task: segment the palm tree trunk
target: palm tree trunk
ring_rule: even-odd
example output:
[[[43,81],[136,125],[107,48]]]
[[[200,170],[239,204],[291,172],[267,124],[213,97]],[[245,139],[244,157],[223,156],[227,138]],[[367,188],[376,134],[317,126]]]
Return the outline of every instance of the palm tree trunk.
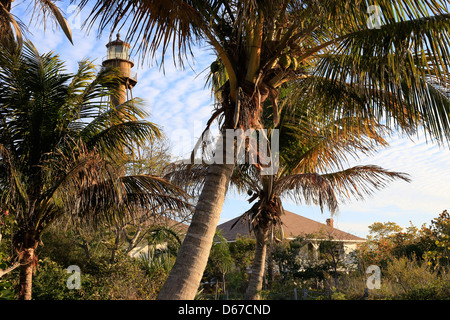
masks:
[[[33,270],[36,264],[36,249],[39,243],[39,242],[36,238],[35,232],[31,231],[27,231],[23,233],[22,244],[19,249],[19,261],[20,265],[19,278],[19,300],[31,300],[32,294],[32,284]]]
[[[32,280],[34,264],[33,262],[35,257],[35,251],[32,247],[27,249],[23,249],[22,253],[19,281],[20,281],[19,288],[19,300],[31,300],[32,292]]]
[[[260,294],[259,294],[262,289],[264,272],[265,270],[265,263],[267,251],[266,239],[268,231],[268,229],[259,228],[255,230],[256,238],[256,244],[255,255],[254,260],[252,266],[252,271],[250,276],[249,283],[245,296],[245,300],[260,300]]]
[[[114,244],[112,248],[110,260],[110,264],[112,264],[115,262],[116,254],[119,249],[120,243],[120,236],[122,232],[122,230],[118,229],[116,229],[116,236]]]
[[[274,263],[272,255],[273,246],[274,245],[270,244],[267,249],[266,255],[267,257],[267,275],[268,289],[271,290],[272,288],[273,283],[274,267]]]
[[[234,168],[234,164],[213,164],[209,167],[205,182],[204,187],[200,196],[190,225],[173,267],[166,282],[157,297],[160,300],[191,300],[195,298],[205,268],[207,263],[214,236],[218,223],[232,172]]]

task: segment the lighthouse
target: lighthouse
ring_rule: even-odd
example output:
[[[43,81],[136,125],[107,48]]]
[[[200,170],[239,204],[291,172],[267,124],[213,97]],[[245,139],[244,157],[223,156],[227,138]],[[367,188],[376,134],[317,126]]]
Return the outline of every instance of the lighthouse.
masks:
[[[112,96],[111,101],[114,106],[117,106],[124,103],[128,99],[128,95],[132,93],[132,89],[137,83],[137,74],[131,71],[134,65],[132,61],[129,53],[131,46],[127,43],[120,39],[120,34],[118,33],[115,40],[111,41],[106,45],[107,49],[107,55],[103,61],[102,64],[104,68],[116,68],[120,70],[120,74],[122,78],[121,84],[120,84],[117,96]]]

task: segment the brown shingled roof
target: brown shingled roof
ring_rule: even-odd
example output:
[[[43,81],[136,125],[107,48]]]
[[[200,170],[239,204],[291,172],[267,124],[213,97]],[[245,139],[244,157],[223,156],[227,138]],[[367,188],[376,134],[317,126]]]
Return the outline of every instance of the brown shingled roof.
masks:
[[[185,221],[178,221],[174,219],[168,217],[162,216],[151,216],[145,221],[145,225],[150,226],[163,226],[172,228],[179,232],[183,234],[186,234],[187,230],[188,230],[189,226]]]
[[[314,235],[315,238],[327,238],[330,236],[335,240],[366,241],[364,239],[313,220],[285,210],[285,214],[281,218],[283,224],[284,238],[292,238],[300,236]],[[217,229],[221,230],[223,236],[229,241],[235,240],[240,236],[249,236],[249,228],[247,220],[244,219],[240,222],[236,223],[232,229],[231,228],[238,218],[236,218],[219,225]]]

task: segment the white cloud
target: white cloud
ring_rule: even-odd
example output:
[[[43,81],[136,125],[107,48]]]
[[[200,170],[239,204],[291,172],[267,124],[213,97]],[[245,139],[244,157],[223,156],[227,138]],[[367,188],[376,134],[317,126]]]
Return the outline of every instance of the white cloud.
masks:
[[[404,172],[410,174],[412,180],[410,183],[400,182],[393,183],[384,190],[378,192],[371,198],[364,202],[343,207],[350,209],[365,207],[366,208],[394,206],[404,212],[411,210],[420,210],[426,213],[434,212],[437,214],[448,207],[450,203],[450,172],[448,165],[450,162],[450,152],[448,149],[440,148],[431,142],[427,144],[420,138],[417,143],[404,139],[394,138],[391,148],[382,151],[374,157],[363,159],[360,163],[367,164],[375,164],[394,171]]]
[[[444,210],[450,208],[450,151],[430,142],[426,143],[422,137],[413,142],[406,138],[394,138],[389,148],[381,151],[372,158],[365,158],[354,164],[375,164],[390,170],[408,173],[412,179],[411,183],[400,181],[392,183],[385,189],[378,192],[366,200],[341,206],[339,216],[344,226],[364,218],[366,225],[376,222],[392,221],[403,227],[409,226],[410,222],[419,227],[424,223],[429,224],[431,220]]]

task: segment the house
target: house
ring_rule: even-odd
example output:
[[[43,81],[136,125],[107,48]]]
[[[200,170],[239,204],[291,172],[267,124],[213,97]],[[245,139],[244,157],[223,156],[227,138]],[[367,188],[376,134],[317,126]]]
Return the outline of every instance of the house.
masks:
[[[288,240],[292,240],[301,237],[305,239],[305,244],[301,250],[301,258],[320,260],[321,244],[328,243],[331,241],[341,260],[346,264],[354,264],[355,262],[350,254],[355,251],[360,243],[365,242],[365,239],[356,236],[333,227],[333,219],[327,219],[325,224],[316,221],[285,210],[285,214],[281,218],[282,223],[283,237]],[[221,224],[217,227],[228,242],[233,242],[240,237],[253,237],[250,231],[247,219],[242,219],[242,221],[236,223],[239,217]]]

